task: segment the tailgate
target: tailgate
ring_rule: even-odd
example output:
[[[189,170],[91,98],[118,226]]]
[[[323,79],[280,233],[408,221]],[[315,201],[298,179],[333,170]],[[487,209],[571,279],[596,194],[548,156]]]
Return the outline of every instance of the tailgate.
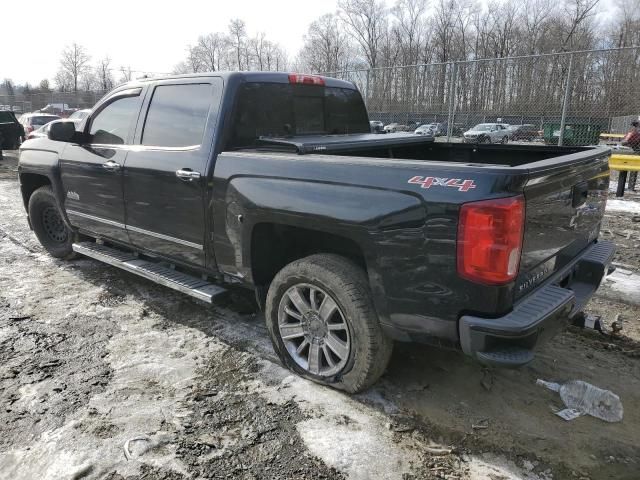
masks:
[[[592,152],[583,152],[579,154],[562,156],[542,162],[536,169],[533,163],[524,192],[526,203],[525,229],[519,276],[516,281],[515,295],[516,299],[524,296],[553,273],[560,269],[598,237],[608,194],[609,183],[608,150],[597,149]]]

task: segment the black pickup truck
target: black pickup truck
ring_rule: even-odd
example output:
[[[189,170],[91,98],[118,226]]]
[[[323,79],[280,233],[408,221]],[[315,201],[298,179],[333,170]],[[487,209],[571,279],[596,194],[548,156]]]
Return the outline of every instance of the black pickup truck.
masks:
[[[285,365],[309,379],[353,392],[369,387],[385,371],[394,340],[417,341],[455,347],[486,365],[516,367],[532,361],[536,345],[579,313],[607,273],[615,248],[598,238],[609,186],[608,149],[602,148],[463,144],[441,143],[428,136],[402,134],[372,135],[362,97],[353,84],[330,78],[295,74],[257,73],[217,73],[135,81],[119,87],[104,97],[79,126],[63,122],[53,125],[47,138],[26,141],[21,148],[19,170],[22,194],[31,227],[46,250],[59,259],[84,254],[209,302],[237,287],[252,288],[262,309],[274,347]]]

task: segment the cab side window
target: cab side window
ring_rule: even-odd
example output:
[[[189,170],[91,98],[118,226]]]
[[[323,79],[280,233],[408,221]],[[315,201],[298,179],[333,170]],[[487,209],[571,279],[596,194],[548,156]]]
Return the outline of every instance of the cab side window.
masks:
[[[141,141],[142,145],[173,148],[199,146],[202,142],[206,123],[212,101],[213,84],[160,85],[155,88],[149,107],[145,122]]]
[[[91,121],[90,133],[91,137],[91,143],[95,144],[114,145],[126,144],[133,123],[137,117],[139,106],[139,96],[130,96],[117,99],[109,104],[96,115]]]

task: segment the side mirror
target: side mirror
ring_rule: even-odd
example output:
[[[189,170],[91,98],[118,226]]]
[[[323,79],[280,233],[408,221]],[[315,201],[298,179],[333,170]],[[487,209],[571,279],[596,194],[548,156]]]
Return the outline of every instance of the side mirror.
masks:
[[[75,123],[70,121],[64,122],[57,122],[51,125],[48,134],[48,138],[51,140],[63,142],[71,142],[76,134]]]

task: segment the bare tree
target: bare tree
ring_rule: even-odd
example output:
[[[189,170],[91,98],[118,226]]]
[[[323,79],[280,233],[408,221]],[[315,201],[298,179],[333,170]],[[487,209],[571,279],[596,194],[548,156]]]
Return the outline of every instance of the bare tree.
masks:
[[[67,75],[71,78],[74,93],[78,91],[78,85],[80,77],[88,71],[90,58],[84,47],[74,42],[72,45],[68,46],[63,50],[60,62],[60,69],[64,76]]]
[[[83,73],[80,79],[80,84],[83,91],[88,92],[94,90],[97,84],[97,79],[95,75],[91,70],[87,70],[87,71]]]
[[[2,86],[5,91],[7,95],[12,96],[15,94],[15,90],[14,85],[12,80],[8,78],[5,78],[2,83]]]
[[[205,35],[201,35],[198,39],[196,47],[196,53],[200,59],[200,63],[209,71],[215,71],[220,70],[223,54],[225,49],[229,43],[229,41],[222,33],[217,32]]]
[[[49,82],[49,80],[45,78],[46,79],[44,79],[40,81],[38,89],[43,93],[50,92],[51,90]]]
[[[567,0],[565,10],[569,17],[569,21],[565,28],[566,31],[562,45],[563,50],[571,49],[578,46],[581,38],[576,39],[579,35],[580,29],[584,27],[597,12],[596,8],[601,0]]]
[[[132,73],[133,73],[130,66],[121,66],[120,69],[121,76],[119,82],[120,84],[128,82],[132,80]]]
[[[325,14],[311,24],[304,38],[304,45],[300,53],[300,59],[304,69],[314,72],[335,72],[348,67],[348,52],[350,48],[349,41],[340,24],[337,17],[332,14]]]
[[[339,14],[341,19],[348,28],[348,33],[359,45],[370,68],[374,68],[378,66],[378,59],[380,43],[387,30],[387,10],[384,3],[380,0],[340,0],[338,4],[340,9]]]
[[[114,83],[111,66],[111,61],[110,57],[106,56],[101,60],[96,67],[96,79],[98,86],[98,88],[104,91],[109,90],[113,87]]]
[[[240,19],[232,19],[229,25],[229,31],[233,47],[236,53],[237,66],[238,70],[242,70],[242,58],[244,55],[245,44],[246,38],[246,26],[244,21]]]
[[[424,17],[427,4],[426,0],[398,0],[392,11],[396,21],[396,29],[398,41],[403,51],[403,61],[408,64],[417,63],[420,46],[423,40],[424,24]]]
[[[186,63],[189,69],[189,73],[194,73],[201,72],[207,69],[203,63],[201,55],[199,50],[197,46],[187,46],[187,56]]]
[[[59,70],[56,74],[54,79],[54,83],[55,83],[59,91],[64,92],[68,92],[73,91],[74,85],[74,81],[70,73],[62,70]]]

